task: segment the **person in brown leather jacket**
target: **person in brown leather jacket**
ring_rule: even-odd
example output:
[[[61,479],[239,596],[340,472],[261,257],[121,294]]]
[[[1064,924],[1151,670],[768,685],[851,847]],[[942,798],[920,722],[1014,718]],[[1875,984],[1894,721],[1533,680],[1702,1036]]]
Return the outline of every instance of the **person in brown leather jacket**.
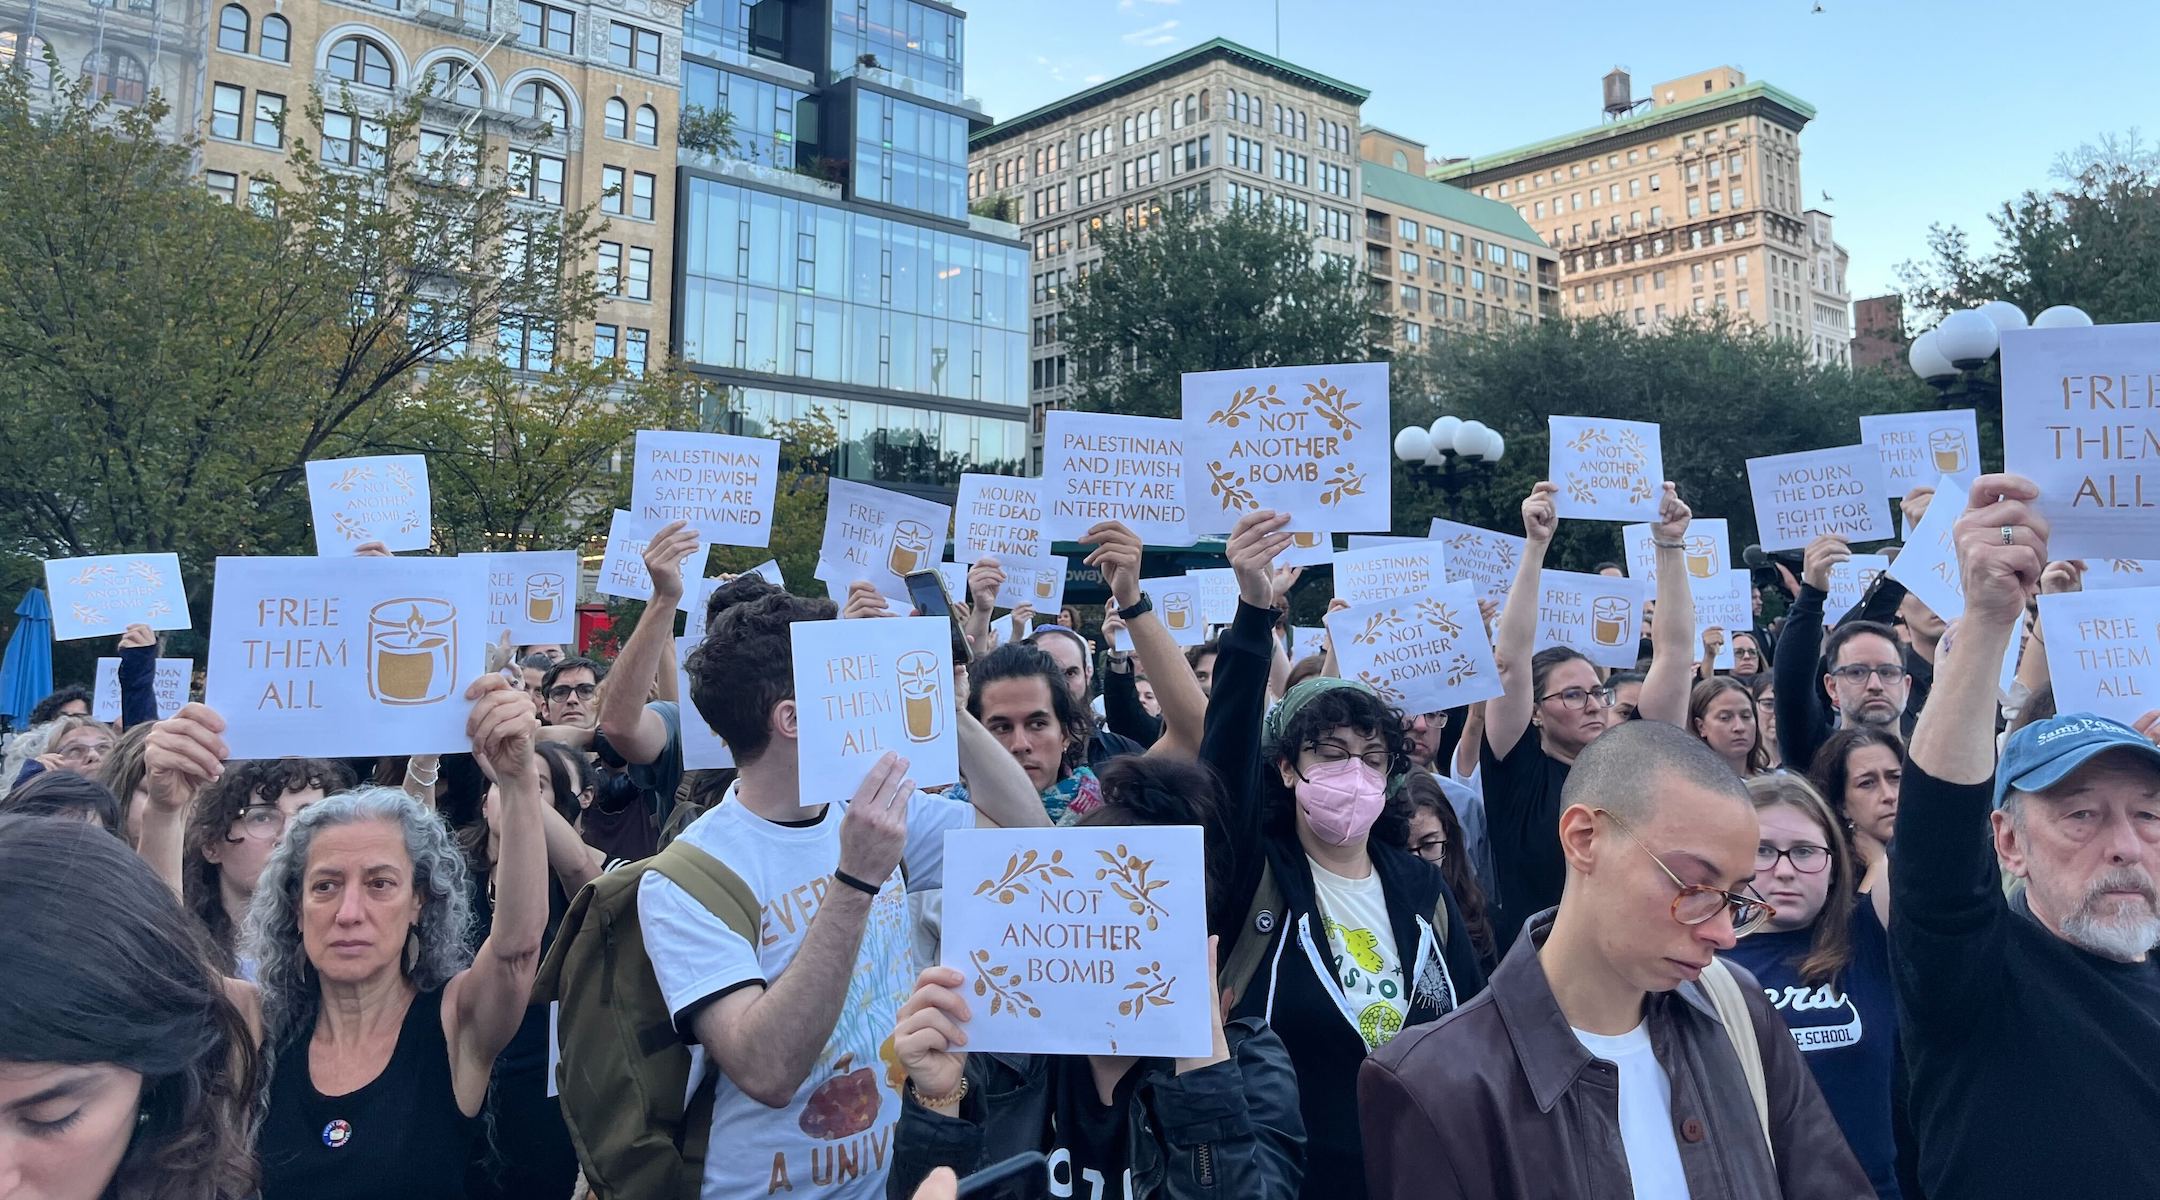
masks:
[[[1567,878],[1559,907],[1533,916],[1481,995],[1438,1022],[1407,1031],[1373,1053],[1361,1069],[1358,1092],[1370,1195],[1423,1200],[1628,1200],[1856,1200],[1874,1195],[1787,1030],[1752,977],[1713,959],[1770,912],[1750,889],[1758,831],[1743,782],[1711,749],[1679,729],[1655,722],[1630,722],[1604,734],[1578,757],[1563,792],[1560,836]],[[1718,1014],[1721,995],[1729,1012],[1744,1007],[1753,1029],[1729,1029]],[[1761,1067],[1761,1110],[1742,1058]]]

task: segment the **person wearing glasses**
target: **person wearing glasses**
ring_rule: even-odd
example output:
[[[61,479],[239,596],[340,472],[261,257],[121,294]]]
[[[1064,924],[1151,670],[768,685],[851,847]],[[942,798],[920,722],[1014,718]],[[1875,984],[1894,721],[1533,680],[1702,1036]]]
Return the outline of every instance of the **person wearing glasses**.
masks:
[[[1759,825],[1754,888],[1776,912],[1725,956],[1754,976],[1788,1027],[1849,1144],[1880,1199],[1900,1200],[1892,1107],[1898,1069],[1898,1029],[1888,951],[1888,891],[1882,888],[1870,902],[1855,894],[1860,865],[1829,804],[1802,777],[1783,773],[1753,777],[1747,784]]]
[[[214,961],[219,973],[253,982],[256,965],[239,957],[240,930],[260,876],[289,819],[304,808],[355,784],[344,764],[325,759],[283,758],[229,762],[221,776],[200,791],[189,807],[182,853],[181,900],[207,933]]]
[[[606,665],[596,660],[580,657],[558,659],[542,676],[539,690],[543,706],[541,715],[547,725],[590,730],[599,723],[599,706],[594,697],[607,673]]]
[[[1497,950],[1486,911],[1486,892],[1473,866],[1455,798],[1444,789],[1451,782],[1423,770],[1410,772],[1400,789],[1403,800],[1409,805],[1408,849],[1419,858],[1439,868],[1459,908],[1481,965],[1489,973],[1497,964]]]
[[[1825,640],[1823,629],[1832,568],[1851,557],[1850,545],[1841,537],[1824,533],[1806,547],[1796,598],[1789,610],[1774,661],[1776,724],[1781,760],[1788,764],[1809,764],[1834,730],[1863,725],[1908,735],[1912,724],[1907,713],[1911,679],[1906,652],[1893,629],[1876,621],[1854,619],[1838,624]]]
[[[1613,691],[1581,651],[1558,645],[1533,654],[1538,628],[1543,563],[1558,527],[1554,484],[1540,481],[1521,505],[1525,536],[1524,553],[1496,630],[1495,649],[1505,693],[1487,701],[1480,764],[1488,832],[1497,887],[1495,926],[1503,953],[1528,915],[1558,903],[1565,869],[1556,836],[1563,788],[1574,759],[1607,730],[1621,724]],[[1658,608],[1667,618],[1652,626],[1653,661],[1634,699],[1634,716],[1679,725],[1686,721],[1696,633],[1684,548],[1691,511],[1667,482],[1652,537],[1659,565]]]
[[[1717,958],[1777,914],[1753,889],[1760,828],[1744,785],[1720,757],[1687,732],[1659,721],[1620,725],[1581,752],[1566,782],[1559,833],[1566,878],[1559,906],[1533,915],[1492,977],[1490,988],[1447,1020],[1407,1032],[1373,1054],[1360,1073],[1358,1090],[1369,1192],[1398,1200],[1503,1200],[1619,1196],[1732,1200],[1853,1200],[1873,1194],[1800,1051],[1753,976]]]

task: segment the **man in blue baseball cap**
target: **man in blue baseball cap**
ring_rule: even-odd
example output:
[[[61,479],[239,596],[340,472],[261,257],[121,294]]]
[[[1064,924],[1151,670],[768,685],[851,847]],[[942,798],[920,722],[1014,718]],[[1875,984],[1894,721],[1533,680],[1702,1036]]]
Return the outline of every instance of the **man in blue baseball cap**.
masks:
[[[2039,489],[2018,476],[1992,474],[1976,482],[1954,534],[1967,608],[1912,739],[1892,848],[1890,933],[1921,1185],[1929,1196],[1987,1200],[2102,1188],[2115,1195],[2160,1196],[2160,1157],[2150,1152],[2160,1122],[2160,914],[2160,748],[2132,728],[2089,714],[2062,714],[2019,729],[1995,759],[1996,678],[2017,622],[2047,565],[2047,521],[2031,507]],[[2015,901],[2003,896],[2004,872],[2026,885]]]

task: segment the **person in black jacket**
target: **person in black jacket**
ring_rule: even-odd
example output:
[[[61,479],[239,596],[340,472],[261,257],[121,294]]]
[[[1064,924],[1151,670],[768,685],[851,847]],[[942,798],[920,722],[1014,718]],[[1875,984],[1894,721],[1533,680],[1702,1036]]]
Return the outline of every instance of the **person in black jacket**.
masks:
[[[1841,537],[1825,533],[1807,547],[1796,599],[1788,611],[1773,665],[1776,725],[1781,761],[1797,768],[1810,763],[1834,730],[1857,723],[1909,734],[1912,678],[1907,653],[1890,627],[1868,620],[1847,620],[1838,625],[1825,641],[1823,634],[1830,573],[1835,564],[1850,559],[1850,545]]]
[[[1053,1176],[1073,1180],[1073,1195],[1115,1196],[1123,1200],[1197,1200],[1214,1197],[1292,1200],[1303,1180],[1303,1129],[1289,1057],[1277,1033],[1255,1019],[1226,1022],[1217,1007],[1214,1051],[1203,1059],[1138,1059],[1120,1056],[967,1053],[958,1037],[971,1015],[961,971],[936,966],[925,970],[896,1024],[893,1048],[908,1076],[887,1187],[888,1198],[907,1198],[939,1166],[965,1174],[1033,1149],[1051,1155]],[[1104,805],[1083,819],[1082,825],[1197,825],[1218,833],[1222,812],[1219,788],[1204,769],[1175,759],[1124,757],[1106,765],[1102,777]],[[1216,910],[1228,883],[1224,840],[1210,838],[1207,868],[1209,910]]]
[[[1368,1052],[1408,1026],[1436,1020],[1484,988],[1485,977],[1466,925],[1437,868],[1407,851],[1408,807],[1398,788],[1410,768],[1402,715],[1362,684],[1321,676],[1292,687],[1262,727],[1274,623],[1272,561],[1289,544],[1288,516],[1259,512],[1241,519],[1227,547],[1241,594],[1234,621],[1220,641],[1201,757],[1222,779],[1230,813],[1224,824],[1233,886],[1208,918],[1220,942],[1226,985],[1236,988],[1232,1016],[1265,1019],[1281,1033],[1296,1072],[1308,1143],[1306,1197],[1357,1200],[1366,1193],[1356,1096],[1356,1073]]]

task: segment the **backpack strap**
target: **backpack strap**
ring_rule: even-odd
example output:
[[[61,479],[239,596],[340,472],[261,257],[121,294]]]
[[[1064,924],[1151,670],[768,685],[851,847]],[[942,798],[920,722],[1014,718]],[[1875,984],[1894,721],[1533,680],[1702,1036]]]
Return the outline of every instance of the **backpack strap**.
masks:
[[[688,841],[677,838],[645,864],[680,887],[694,900],[724,922],[733,931],[755,946],[761,933],[761,906],[752,890],[737,874],[711,855]]]
[[[1712,1004],[1739,1061],[1773,1165],[1775,1161],[1774,1145],[1770,1142],[1767,1090],[1764,1065],[1753,1019],[1740,984],[1723,959],[1714,960],[1701,974],[1700,982]]]
[[[1252,902],[1229,960],[1221,966],[1219,987],[1229,989],[1234,997],[1241,999],[1267,953],[1276,930],[1288,917],[1283,911],[1283,897],[1269,861],[1263,857],[1261,873]]]

